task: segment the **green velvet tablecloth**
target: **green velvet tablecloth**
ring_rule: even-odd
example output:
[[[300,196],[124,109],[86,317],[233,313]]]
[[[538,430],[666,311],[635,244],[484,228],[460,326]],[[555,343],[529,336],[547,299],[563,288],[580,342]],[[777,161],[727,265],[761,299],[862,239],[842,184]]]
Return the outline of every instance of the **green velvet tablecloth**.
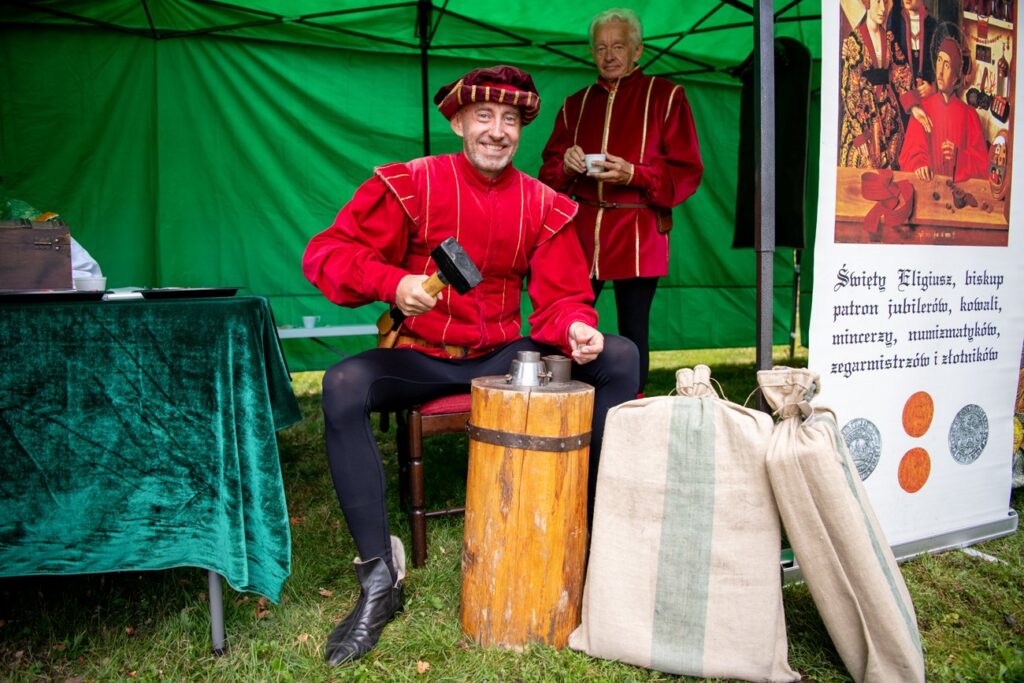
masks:
[[[219,572],[235,590],[258,592],[276,601],[290,569],[290,536],[275,431],[301,419],[280,349],[268,303],[260,297],[69,303],[0,303],[0,576],[85,573],[195,566]]]

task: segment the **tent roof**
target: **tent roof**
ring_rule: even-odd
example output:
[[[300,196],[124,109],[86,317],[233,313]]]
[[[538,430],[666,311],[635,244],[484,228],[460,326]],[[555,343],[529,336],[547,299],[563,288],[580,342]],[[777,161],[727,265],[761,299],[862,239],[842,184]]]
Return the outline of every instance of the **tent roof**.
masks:
[[[608,3],[582,2],[560,3],[555,11],[547,0],[449,0],[370,3],[366,0],[160,0],[23,0],[0,7],[0,23],[19,23],[101,27],[161,40],[205,34],[349,49],[415,54],[422,50],[417,18],[418,6],[430,7],[429,52],[432,56],[452,56],[476,61],[524,63],[556,66],[575,63],[590,66],[585,31],[591,17]],[[742,62],[752,50],[753,22],[750,0],[707,0],[688,2],[673,0],[648,0],[630,3],[643,19],[646,49],[642,62],[648,73],[672,77],[729,78],[729,71]],[[808,46],[814,58],[820,58],[820,0],[791,0],[778,3],[776,35],[793,37]]]

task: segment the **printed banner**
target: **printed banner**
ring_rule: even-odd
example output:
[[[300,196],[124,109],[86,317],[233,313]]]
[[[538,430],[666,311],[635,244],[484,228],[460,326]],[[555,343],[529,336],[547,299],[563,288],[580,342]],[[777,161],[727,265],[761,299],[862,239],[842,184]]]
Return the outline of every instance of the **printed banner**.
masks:
[[[1016,2],[910,0],[823,0],[821,166],[809,366],[822,376],[821,404],[835,408],[845,439],[891,544],[897,545],[1008,519],[1013,445],[1013,412],[1024,327],[1022,248],[1024,187],[1013,193],[1014,158],[1024,161],[1024,149],[1014,127],[1021,86]]]

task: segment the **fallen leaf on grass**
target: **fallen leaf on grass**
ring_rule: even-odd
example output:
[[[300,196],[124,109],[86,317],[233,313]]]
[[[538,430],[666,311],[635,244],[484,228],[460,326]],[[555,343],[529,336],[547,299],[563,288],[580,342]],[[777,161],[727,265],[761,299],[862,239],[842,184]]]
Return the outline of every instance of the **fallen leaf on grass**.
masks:
[[[255,608],[254,608],[253,612],[256,619],[262,619],[269,615],[270,611],[268,607],[268,600],[264,597],[260,597]]]
[[[128,674],[127,674],[129,678],[134,678],[136,677],[138,672],[135,670],[133,670],[128,672]]]
[[[130,636],[134,635],[135,631],[134,627],[129,626],[124,629],[126,635]]]
[[[307,642],[310,637],[311,636],[307,633],[303,633],[296,637],[298,641],[303,643]]]
[[[944,624],[949,624],[957,626],[961,623],[960,615],[956,612],[944,614],[941,618],[941,622]]]
[[[24,655],[24,650],[19,650],[15,652],[15,658],[18,659],[22,658]]]
[[[417,673],[422,674],[427,673],[430,669],[430,665],[428,661],[418,660],[417,663]]]
[[[319,594],[324,597],[331,597],[333,596],[333,592],[324,588],[320,587],[318,591]]]

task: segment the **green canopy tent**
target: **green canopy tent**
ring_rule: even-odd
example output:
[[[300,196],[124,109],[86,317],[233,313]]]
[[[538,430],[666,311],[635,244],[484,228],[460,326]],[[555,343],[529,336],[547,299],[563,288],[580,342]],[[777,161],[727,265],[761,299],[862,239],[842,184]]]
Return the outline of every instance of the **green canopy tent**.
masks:
[[[324,227],[376,164],[458,149],[458,141],[427,100],[437,88],[476,66],[509,62],[531,71],[545,101],[539,118],[525,132],[515,164],[533,174],[561,99],[593,79],[585,32],[591,16],[609,5],[585,1],[562,5],[461,0],[379,3],[338,0],[246,0],[230,3],[207,0],[42,0],[8,3],[0,9],[0,169],[5,193],[61,215],[104,268],[110,286],[242,286],[243,292],[269,296],[279,324],[297,324],[302,315],[320,315],[322,324],[369,323],[381,308],[340,309],[327,302],[300,274],[301,253],[310,236]],[[707,172],[700,191],[676,211],[671,266],[654,302],[653,349],[760,345],[762,363],[768,342],[788,342],[793,308],[793,250],[775,250],[769,216],[759,252],[731,249],[736,188],[740,85],[733,71],[752,53],[757,26],[770,46],[772,33],[800,40],[820,64],[820,1],[811,0],[751,6],[742,0],[683,2],[652,0],[631,3],[645,21],[644,70],[684,84],[697,122]],[[335,359],[306,340],[285,344],[293,370],[322,367]],[[603,329],[615,330],[611,295],[599,301]],[[816,126],[812,122],[808,179],[816,179]],[[341,347],[351,352],[371,342],[367,338],[346,340]],[[812,221],[816,199],[811,191],[806,203]],[[768,196],[749,200],[771,208]]]

